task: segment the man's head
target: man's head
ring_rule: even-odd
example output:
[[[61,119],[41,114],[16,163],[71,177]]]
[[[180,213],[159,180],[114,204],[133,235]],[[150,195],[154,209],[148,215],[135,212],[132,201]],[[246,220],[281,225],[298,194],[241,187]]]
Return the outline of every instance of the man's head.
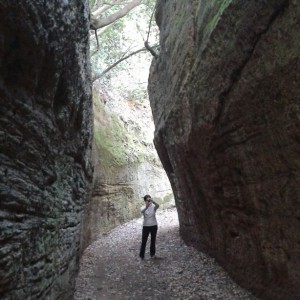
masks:
[[[143,197],[145,202],[150,202],[151,200],[151,196],[150,195],[146,195]]]

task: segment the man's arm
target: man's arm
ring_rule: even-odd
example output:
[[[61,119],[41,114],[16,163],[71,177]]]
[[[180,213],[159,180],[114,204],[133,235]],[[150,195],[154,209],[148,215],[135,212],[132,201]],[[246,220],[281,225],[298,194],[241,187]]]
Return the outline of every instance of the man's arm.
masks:
[[[142,214],[147,210],[148,206],[143,207],[145,208],[141,208],[141,212]]]
[[[155,205],[155,209],[156,211],[159,207],[159,204],[157,203],[152,199],[152,203]]]
[[[150,205],[150,202],[147,202],[144,208],[142,206],[141,211],[142,214],[147,210]]]

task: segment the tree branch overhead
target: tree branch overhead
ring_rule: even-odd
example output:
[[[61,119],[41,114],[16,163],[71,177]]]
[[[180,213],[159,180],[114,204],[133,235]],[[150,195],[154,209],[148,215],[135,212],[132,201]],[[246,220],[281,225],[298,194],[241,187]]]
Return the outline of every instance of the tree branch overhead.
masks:
[[[104,18],[99,18],[99,17],[103,11],[102,9],[99,9],[94,12],[91,13],[91,26],[90,24],[91,29],[96,30],[100,28],[102,28],[112,23],[128,14],[132,9],[141,4],[142,0],[133,0],[129,2],[128,2],[121,8],[116,12]]]

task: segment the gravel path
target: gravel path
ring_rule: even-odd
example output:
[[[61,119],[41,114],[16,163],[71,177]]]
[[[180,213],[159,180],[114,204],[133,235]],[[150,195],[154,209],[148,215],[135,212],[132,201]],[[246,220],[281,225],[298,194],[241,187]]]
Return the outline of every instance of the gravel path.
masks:
[[[148,241],[145,260],[141,262],[138,256],[141,239],[142,218],[137,219],[116,228],[107,235],[101,237],[87,248],[81,260],[79,273],[76,284],[75,300],[140,300],[144,299],[159,300],[173,300],[182,299],[187,300],[236,299],[257,299],[248,292],[239,287],[215,261],[214,259],[184,244],[179,235],[178,219],[176,209],[157,211],[157,218],[159,226],[157,238],[157,254],[161,259],[153,260],[149,258],[149,246],[150,238]]]

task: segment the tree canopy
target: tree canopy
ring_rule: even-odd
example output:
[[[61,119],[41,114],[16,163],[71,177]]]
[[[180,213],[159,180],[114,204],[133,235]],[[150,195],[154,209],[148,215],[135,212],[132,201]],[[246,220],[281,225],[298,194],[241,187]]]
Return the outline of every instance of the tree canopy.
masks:
[[[125,80],[120,80],[116,81],[116,77],[123,77],[127,79],[132,75],[128,75],[131,71],[141,73],[145,71],[140,69],[143,64],[142,60],[147,62],[144,65],[144,69],[148,69],[151,58],[145,46],[157,44],[158,29],[151,22],[155,6],[155,0],[136,0],[128,1],[112,0],[109,2],[101,0],[90,1],[91,7],[91,48],[93,76],[93,82],[101,78],[101,87],[110,86],[115,79],[113,85],[125,85]],[[126,83],[127,87],[132,85],[131,93],[138,94],[146,92],[138,91],[138,85],[142,85],[145,90],[146,82],[145,76],[141,76],[134,87],[133,80]],[[99,41],[96,40],[99,36]]]

